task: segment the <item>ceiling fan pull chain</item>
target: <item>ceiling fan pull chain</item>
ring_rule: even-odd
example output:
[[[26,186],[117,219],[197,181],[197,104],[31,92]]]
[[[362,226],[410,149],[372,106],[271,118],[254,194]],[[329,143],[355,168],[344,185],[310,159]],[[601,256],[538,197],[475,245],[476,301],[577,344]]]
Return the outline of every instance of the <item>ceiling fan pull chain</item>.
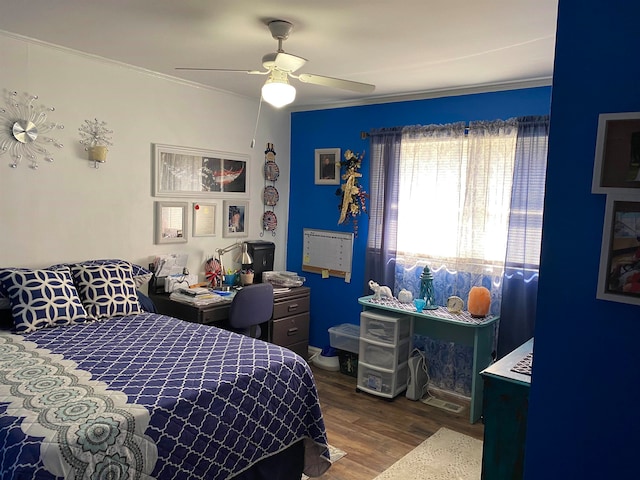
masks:
[[[250,146],[253,149],[255,145],[255,140],[257,132],[258,124],[261,111],[262,100],[262,96],[260,96],[259,104],[258,109],[257,116],[255,124],[254,129],[252,140]]]

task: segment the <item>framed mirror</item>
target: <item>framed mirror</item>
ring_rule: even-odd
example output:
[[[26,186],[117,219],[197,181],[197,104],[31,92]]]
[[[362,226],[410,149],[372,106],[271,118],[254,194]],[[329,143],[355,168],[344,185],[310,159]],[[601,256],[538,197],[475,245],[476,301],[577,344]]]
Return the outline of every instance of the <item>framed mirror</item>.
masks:
[[[155,202],[155,244],[176,243],[187,243],[187,202]]]

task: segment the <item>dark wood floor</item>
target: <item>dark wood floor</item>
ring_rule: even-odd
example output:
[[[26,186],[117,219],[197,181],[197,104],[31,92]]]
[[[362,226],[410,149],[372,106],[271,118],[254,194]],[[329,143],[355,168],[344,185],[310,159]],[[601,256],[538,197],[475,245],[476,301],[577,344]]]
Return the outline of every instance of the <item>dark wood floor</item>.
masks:
[[[361,392],[356,392],[356,379],[339,372],[331,372],[312,366],[317,385],[329,443],[347,452],[346,456],[334,464],[320,479],[325,480],[371,480],[409,452],[443,426],[479,439],[483,437],[483,424],[479,422],[473,425],[468,422],[468,405],[459,415],[415,401],[408,400],[402,393],[392,401]]]

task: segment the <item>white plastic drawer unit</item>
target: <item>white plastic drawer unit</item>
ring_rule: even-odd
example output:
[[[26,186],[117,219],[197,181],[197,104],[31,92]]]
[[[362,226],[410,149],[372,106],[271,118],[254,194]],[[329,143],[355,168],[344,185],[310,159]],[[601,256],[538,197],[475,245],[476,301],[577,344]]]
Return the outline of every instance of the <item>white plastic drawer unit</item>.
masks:
[[[379,313],[369,311],[365,311],[360,314],[360,332],[361,338],[385,343],[392,345],[396,345],[402,340],[409,337],[411,333],[411,320],[410,316],[400,316],[386,315]]]
[[[364,339],[360,342],[360,346],[359,357],[360,361],[372,366],[385,369],[394,370],[402,364],[408,361],[410,345],[410,339],[406,338],[399,343],[398,347],[380,342],[371,341]]]
[[[406,389],[408,370],[407,361],[399,367],[397,371],[376,368],[360,362],[358,370],[358,388],[366,392],[389,398],[393,398]]]
[[[410,316],[398,314],[387,314],[383,312],[366,310],[360,313],[360,333],[358,375],[357,389],[379,396],[390,398],[394,397],[406,389],[408,370],[408,358],[411,346],[412,325]]]

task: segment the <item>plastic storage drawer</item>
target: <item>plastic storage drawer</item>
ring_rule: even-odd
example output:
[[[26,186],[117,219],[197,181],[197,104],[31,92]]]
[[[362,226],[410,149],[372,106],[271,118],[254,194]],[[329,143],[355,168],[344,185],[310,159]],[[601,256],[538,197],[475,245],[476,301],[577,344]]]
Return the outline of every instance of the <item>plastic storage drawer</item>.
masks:
[[[348,324],[342,324],[340,325],[328,328],[330,339],[330,345],[334,348],[354,353],[359,353],[359,342],[360,328],[358,325]]]
[[[381,314],[368,311],[363,311],[360,316],[360,321],[361,325],[360,336],[365,339],[396,345],[402,340],[410,336],[411,326],[411,318],[408,316],[394,316]]]
[[[392,370],[396,369],[400,365],[408,361],[410,344],[409,337],[401,342],[398,346],[395,346],[378,342],[369,341],[364,339],[360,344],[360,350],[359,355],[360,361],[372,366]]]
[[[363,391],[390,398],[394,397],[406,389],[407,383],[408,366],[407,362],[398,367],[397,371],[376,368],[360,361],[358,367],[358,388]]]

